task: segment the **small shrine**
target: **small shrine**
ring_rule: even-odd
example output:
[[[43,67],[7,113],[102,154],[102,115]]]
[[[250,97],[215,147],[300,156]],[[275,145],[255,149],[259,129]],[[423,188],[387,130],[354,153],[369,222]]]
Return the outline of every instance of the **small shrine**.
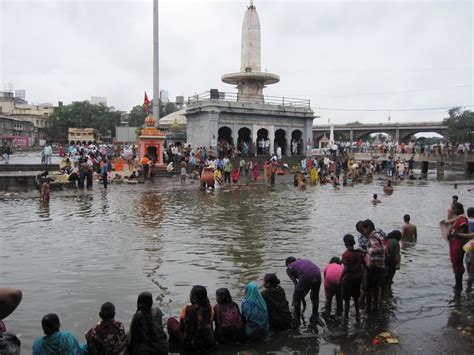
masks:
[[[155,166],[164,166],[163,156],[165,136],[164,132],[155,127],[156,119],[150,114],[145,120],[145,127],[141,129],[140,134],[138,138],[138,149],[139,161],[141,161],[146,154],[150,160],[155,160]]]

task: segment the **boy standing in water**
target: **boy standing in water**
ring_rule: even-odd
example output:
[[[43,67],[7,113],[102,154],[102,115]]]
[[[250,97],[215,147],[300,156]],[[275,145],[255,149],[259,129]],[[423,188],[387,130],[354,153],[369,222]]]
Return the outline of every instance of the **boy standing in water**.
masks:
[[[417,229],[416,225],[410,223],[410,215],[406,214],[403,218],[405,223],[402,228],[402,235],[401,240],[404,241],[416,243],[417,239]]]
[[[346,234],[343,239],[345,245],[347,249],[342,256],[342,263],[344,267],[341,278],[343,298],[344,298],[344,317],[348,319],[351,298],[353,299],[356,312],[356,317],[359,318],[360,314],[359,301],[361,285],[363,274],[363,269],[365,266],[364,260],[365,254],[361,249],[354,249],[355,242],[354,237],[350,234]]]

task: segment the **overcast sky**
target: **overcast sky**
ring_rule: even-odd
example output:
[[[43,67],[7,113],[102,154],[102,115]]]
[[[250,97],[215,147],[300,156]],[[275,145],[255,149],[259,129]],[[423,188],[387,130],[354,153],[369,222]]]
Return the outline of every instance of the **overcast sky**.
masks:
[[[472,1],[293,1],[255,0],[262,28],[262,68],[281,76],[281,82],[265,89],[265,94],[310,99],[316,114],[323,116],[315,122],[327,123],[329,117],[333,123],[354,122],[386,122],[389,115],[392,121],[440,120],[447,115],[446,110],[430,111],[396,112],[395,109],[426,108],[473,104],[473,56],[474,10]],[[152,31],[153,25],[152,0],[142,1],[75,0],[45,1],[0,0],[1,26],[1,84],[11,83],[15,89],[26,89],[27,100],[35,103],[85,100],[93,96],[106,96],[110,106],[128,111],[135,105],[143,102],[143,91],[152,97]],[[214,88],[230,92],[236,92],[235,87],[220,82],[222,74],[238,71],[240,67],[240,41],[242,21],[249,0],[217,1],[185,0],[160,0],[160,87],[169,91],[171,99],[179,95],[188,96]],[[386,112],[323,111],[320,107],[346,109],[382,109]]]

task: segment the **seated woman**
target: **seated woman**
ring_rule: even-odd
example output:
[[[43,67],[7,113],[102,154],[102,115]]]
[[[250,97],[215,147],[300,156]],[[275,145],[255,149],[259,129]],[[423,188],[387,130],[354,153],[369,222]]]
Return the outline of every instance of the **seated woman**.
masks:
[[[33,355],[53,355],[57,354],[70,355],[79,355],[84,353],[73,334],[67,331],[60,331],[60,322],[58,316],[55,314],[51,313],[44,316],[42,320],[42,326],[45,336],[36,338],[33,344]]]
[[[215,330],[215,338],[219,344],[225,344],[239,341],[244,339],[244,327],[241,314],[238,305],[233,301],[229,291],[227,288],[221,288],[216,291],[216,298],[217,304],[213,306]]]
[[[289,304],[286,298],[285,292],[280,285],[279,287],[280,281],[275,274],[266,274],[264,277],[264,284],[265,290],[262,291],[261,294],[267,306],[269,319],[269,329],[274,332],[283,331],[291,328],[292,324],[292,316],[289,308]]]
[[[168,349],[167,336],[163,329],[162,320],[163,314],[159,308],[153,307],[153,301],[152,294],[148,292],[143,292],[138,296],[137,303],[137,310],[132,319],[128,336],[129,348],[129,355],[147,354],[151,355],[168,354]]]
[[[180,318],[181,331],[183,334],[183,350],[189,352],[206,352],[211,351],[216,348],[216,344],[212,328],[213,311],[208,298],[206,288],[202,286],[197,285],[192,288],[190,295],[190,300],[191,304],[183,307],[181,311]]]
[[[106,302],[101,307],[99,314],[101,320],[84,335],[87,341],[87,350],[89,355],[110,354],[123,354],[126,350],[126,336],[123,323],[114,319],[115,315],[115,307],[111,302]]]
[[[266,303],[261,295],[255,282],[250,282],[245,289],[245,294],[241,306],[242,313],[245,323],[245,332],[247,337],[253,340],[264,338],[268,334],[269,328],[268,312]]]

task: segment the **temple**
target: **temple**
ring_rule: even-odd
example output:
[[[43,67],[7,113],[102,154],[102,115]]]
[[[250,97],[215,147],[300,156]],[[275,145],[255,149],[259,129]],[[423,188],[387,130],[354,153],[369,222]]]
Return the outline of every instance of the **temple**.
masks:
[[[245,12],[242,28],[241,47],[241,62],[240,71],[222,76],[222,82],[234,85],[237,89],[237,93],[221,92],[215,89],[189,97],[185,113],[181,115],[180,123],[186,130],[187,142],[194,148],[203,147],[219,153],[223,145],[235,145],[238,151],[244,152],[248,149],[249,155],[256,154],[267,155],[276,151],[279,146],[283,155],[304,155],[309,154],[313,144],[312,139],[312,128],[314,116],[309,100],[266,96],[262,92],[267,85],[279,83],[280,79],[278,75],[261,71],[261,35],[260,20],[255,6],[252,1]],[[160,121],[160,125],[167,123],[167,116]]]

